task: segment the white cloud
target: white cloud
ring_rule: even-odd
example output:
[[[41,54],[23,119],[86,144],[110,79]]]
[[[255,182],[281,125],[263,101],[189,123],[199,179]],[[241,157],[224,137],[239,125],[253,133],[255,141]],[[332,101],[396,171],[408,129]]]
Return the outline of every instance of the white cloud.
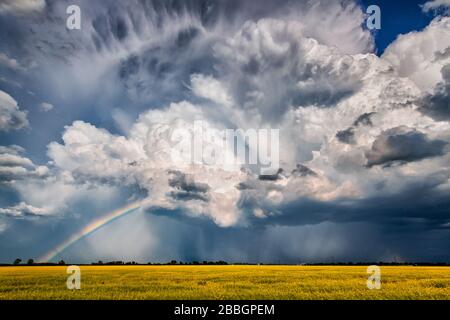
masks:
[[[44,9],[46,4],[44,0],[0,0],[0,12],[7,12],[20,14],[33,12],[36,11],[40,11]]]
[[[16,101],[10,95],[5,92],[0,90],[0,131],[7,131],[20,129],[28,126],[28,122],[26,112],[20,110],[18,105]]]
[[[172,103],[142,113],[134,123],[119,109],[112,116],[123,133],[116,134],[83,121],[75,121],[64,129],[61,142],[51,142],[48,147],[48,155],[51,160],[51,173],[41,179],[33,178],[31,182],[18,181],[15,186],[25,201],[39,207],[52,201],[55,210],[92,190],[107,196],[115,195],[116,189],[138,186],[141,196],[148,195],[149,209],[161,208],[195,217],[206,217],[223,227],[248,224],[256,221],[271,221],[292,210],[298,220],[307,217],[312,211],[297,204],[303,201],[331,205],[346,201],[355,205],[371,198],[398,193],[433,176],[446,181],[449,176],[447,150],[414,153],[410,150],[388,150],[391,146],[384,133],[396,128],[409,127],[420,132],[421,147],[427,147],[429,142],[450,140],[449,122],[437,122],[422,113],[416,101],[427,91],[431,92],[442,79],[441,69],[448,59],[446,52],[450,45],[449,18],[436,19],[426,30],[402,36],[388,48],[382,59],[372,54],[373,40],[361,27],[362,11],[354,6],[308,4],[300,16],[290,15],[279,18],[248,19],[241,25],[220,25],[207,29],[193,16],[184,16],[160,32],[152,25],[143,24],[144,35],[139,37],[136,30],[130,27],[125,41],[110,30],[104,35],[94,28],[80,35],[82,43],[91,44],[93,33],[100,44],[83,46],[73,57],[65,79],[71,77],[94,92],[99,83],[113,89],[118,82],[114,74],[118,73],[123,84],[131,95],[144,92],[152,97],[170,96]],[[254,168],[234,166],[226,169],[218,165],[206,165],[175,161],[171,156],[174,144],[171,136],[178,128],[193,133],[195,120],[202,120],[204,128],[280,128],[281,172],[272,176],[262,178]],[[5,169],[12,178],[28,174],[30,164],[13,153],[4,157]],[[352,136],[347,143],[338,137],[340,131]],[[188,89],[180,99],[178,86]],[[186,49],[178,48],[190,41],[194,44]],[[217,147],[218,140],[202,142]],[[54,78],[61,79],[60,68],[52,68],[59,71]],[[390,167],[378,166],[386,159]],[[316,25],[321,20],[327,28]],[[328,219],[319,214],[317,219]],[[231,152],[222,148],[224,154]]]
[[[21,155],[25,150],[18,146],[0,146],[0,184],[6,184],[10,185],[21,180],[32,181],[29,179],[43,178],[48,175],[49,169],[45,166],[37,166],[29,159]]]
[[[193,93],[199,97],[205,98],[218,103],[224,106],[230,106],[233,102],[228,93],[220,82],[214,78],[210,76],[205,76],[196,74],[191,76],[191,84]]]
[[[76,216],[90,214],[94,215],[97,213],[104,214],[104,208],[109,208],[111,203],[115,203],[116,199],[121,199],[120,190],[117,186],[103,185],[97,182],[81,181],[75,181],[74,177],[68,172],[59,172],[52,170],[50,173],[44,176],[26,180],[18,180],[11,186],[21,195],[21,200],[38,208],[45,208],[48,213],[54,216]]]
[[[4,53],[0,53],[0,65],[6,66],[8,68],[15,70],[22,70],[24,69],[19,62],[15,59],[9,57]]]
[[[0,208],[0,215],[4,215],[10,217],[16,218],[31,217],[39,217],[46,216],[50,215],[50,211],[48,209],[44,208],[38,208],[30,205],[24,202],[22,202],[18,204],[17,205],[5,208]]]
[[[433,1],[426,2],[422,7],[423,11],[427,12],[430,11],[434,10],[443,9],[449,10],[450,8],[450,0],[431,0]]]
[[[450,47],[450,18],[444,18],[440,17],[431,22],[431,24],[421,32],[412,32],[401,36],[386,49],[382,57],[385,60],[391,63],[401,77],[407,77],[413,81],[421,90],[430,91],[442,80],[441,68],[446,64],[450,63],[450,55],[445,55],[445,53]]]
[[[33,166],[32,162],[29,159],[21,157],[17,155],[11,154],[0,154],[0,166]]]
[[[4,154],[7,153],[15,155],[25,152],[25,149],[17,145],[11,145],[9,146],[0,146],[0,154]]]
[[[359,5],[351,2],[339,1],[313,1],[315,2],[306,1],[308,10],[301,10],[300,12],[292,11],[288,15],[287,21],[296,21],[303,24],[303,32],[306,37],[310,37],[327,46],[337,48],[342,54],[355,54],[372,52],[374,48],[374,41],[370,32],[362,27],[366,21],[366,16]]]
[[[134,121],[124,110],[117,108],[115,108],[112,112],[112,114],[111,114],[117,128],[123,133],[128,133],[132,126]]]
[[[149,191],[152,207],[169,209],[184,208],[193,215],[200,216],[205,215],[210,216],[219,224],[225,226],[236,224],[239,219],[236,205],[239,199],[239,192],[235,187],[245,176],[237,166],[234,171],[227,171],[217,166],[204,167],[182,162],[173,163],[171,156],[172,145],[171,136],[175,129],[182,128],[193,132],[193,121],[203,116],[201,111],[188,103],[172,104],[166,111],[150,111],[142,115],[132,128],[128,137],[114,136],[105,130],[99,129],[89,124],[79,121],[66,128],[63,138],[64,145],[56,143],[50,144],[48,154],[58,169],[69,172],[81,181],[108,181],[112,183],[116,182],[125,185],[137,184]],[[177,193],[173,193],[178,187],[170,187],[171,172],[177,169],[198,184],[207,184],[212,191],[208,193],[209,201],[196,200],[188,201],[178,197]]]
[[[39,108],[42,113],[43,112],[48,112],[54,109],[54,106],[52,104],[45,102],[44,102],[39,105]]]
[[[332,204],[343,199],[363,202],[371,197],[392,194],[406,189],[414,182],[433,175],[449,176],[445,164],[449,157],[439,145],[439,150],[404,150],[412,147],[410,142],[400,151],[387,152],[377,158],[388,157],[390,161],[403,160],[402,164],[385,169],[378,166],[369,167],[373,147],[383,134],[391,129],[405,126],[420,131],[411,138],[422,142],[419,147],[428,147],[436,141],[449,141],[450,127],[448,123],[436,122],[421,113],[414,101],[423,93],[415,83],[415,73],[405,73],[403,79],[387,58],[379,58],[372,54],[346,55],[336,48],[324,45],[304,35],[301,23],[265,18],[257,23],[249,22],[233,35],[215,45],[216,75],[193,74],[190,85],[195,100],[202,98],[201,102],[195,104],[184,102],[173,104],[163,109],[144,112],[124,136],[118,136],[80,120],[65,128],[61,143],[50,143],[48,154],[58,170],[69,173],[78,182],[93,181],[131,186],[135,184],[148,192],[149,209],[180,210],[191,216],[208,217],[221,226],[245,225],[254,220],[269,221],[285,214],[284,208],[303,200]],[[192,133],[194,120],[202,120],[205,127],[224,128],[280,128],[281,160],[283,171],[272,177],[265,178],[250,170],[243,170],[238,166],[227,170],[215,165],[194,165],[184,162],[175,162],[171,156],[173,144],[172,133],[180,127]],[[336,137],[337,133],[352,127],[353,144],[345,144]],[[424,34],[434,27],[444,32],[442,22],[435,22]],[[422,59],[433,61],[436,52],[430,52]],[[411,41],[420,40],[424,35],[416,35]],[[370,114],[370,120],[363,121],[361,117]]]
[[[14,145],[12,146],[0,146],[0,185],[16,191],[20,198],[21,203],[7,208],[0,209],[0,213],[11,217],[15,217],[19,218],[31,216],[41,216],[73,214],[76,215],[80,214],[79,204],[90,203],[91,208],[102,205],[99,203],[111,203],[112,199],[120,198],[118,187],[103,185],[101,181],[89,181],[85,179],[81,181],[75,179],[71,172],[62,170],[60,171],[50,163],[46,166],[34,164],[31,160],[21,155],[26,152],[23,148]]]

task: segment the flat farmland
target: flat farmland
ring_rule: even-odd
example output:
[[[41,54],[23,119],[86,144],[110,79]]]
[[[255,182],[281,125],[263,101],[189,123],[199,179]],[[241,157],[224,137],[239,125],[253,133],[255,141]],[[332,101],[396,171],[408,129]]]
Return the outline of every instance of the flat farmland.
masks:
[[[0,267],[0,300],[19,299],[58,299],[125,299],[130,300],[141,299],[160,300],[164,299],[177,300],[216,299],[233,300],[248,299],[252,300],[279,299],[296,300],[331,299],[450,299],[450,267],[411,267],[391,266],[381,267],[382,286],[380,290],[368,290],[366,283],[369,275],[365,266],[234,266],[81,266],[81,290],[68,290],[66,284],[68,276],[65,266],[46,267],[36,266]]]

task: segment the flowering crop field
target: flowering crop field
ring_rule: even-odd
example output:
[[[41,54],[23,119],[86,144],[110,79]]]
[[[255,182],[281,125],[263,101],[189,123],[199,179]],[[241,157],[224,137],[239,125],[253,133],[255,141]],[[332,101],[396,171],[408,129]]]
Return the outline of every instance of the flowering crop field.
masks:
[[[34,266],[0,267],[0,299],[141,299],[162,300],[221,299],[228,300],[250,299],[254,300],[277,299],[442,299],[450,299],[450,267],[409,267],[391,266],[381,267],[381,290],[369,290],[366,283],[368,278],[367,267],[359,266],[231,266],[81,266],[81,290],[68,290],[66,283],[68,275],[64,266],[46,267]]]

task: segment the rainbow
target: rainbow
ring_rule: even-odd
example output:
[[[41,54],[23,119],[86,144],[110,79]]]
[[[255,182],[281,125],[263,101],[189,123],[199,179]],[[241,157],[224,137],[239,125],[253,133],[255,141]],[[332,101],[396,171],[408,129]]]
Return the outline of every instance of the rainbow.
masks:
[[[117,209],[112,212],[105,215],[95,220],[78,232],[74,234],[40,258],[37,260],[40,262],[49,262],[53,260],[56,256],[75,243],[81,239],[93,233],[105,225],[133,212],[138,209],[144,206],[144,202],[140,200],[129,204],[121,208]]]

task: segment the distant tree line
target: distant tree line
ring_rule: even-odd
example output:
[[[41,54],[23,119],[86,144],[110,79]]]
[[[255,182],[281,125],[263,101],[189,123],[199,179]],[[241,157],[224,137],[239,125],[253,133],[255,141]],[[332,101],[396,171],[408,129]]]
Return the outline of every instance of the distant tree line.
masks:
[[[450,266],[450,263],[446,262],[433,263],[423,262],[413,263],[391,262],[356,262],[358,263],[350,262],[335,262],[333,263],[302,263],[294,264],[272,263],[230,263],[233,265],[288,265],[317,266],[366,266],[370,265],[387,266]],[[155,263],[149,262],[146,264],[139,263],[135,261],[112,261],[106,262],[100,261],[91,263],[91,265],[229,265],[229,263],[225,261],[199,261],[185,262],[174,260],[172,260],[166,263]],[[31,258],[26,261],[26,263],[22,263],[22,259],[18,258],[13,261],[12,265],[17,266],[48,266],[67,265],[65,261],[61,260],[57,263],[37,263]],[[0,264],[5,266],[11,264]],[[82,263],[77,265],[83,265]]]
[[[171,260],[170,262],[164,263],[155,263],[149,262],[145,265],[228,265],[228,263],[224,261],[206,261],[198,262],[200,261],[186,262],[179,261],[181,262],[179,262],[175,260]],[[117,261],[113,261],[107,262],[100,261],[91,263],[93,265],[143,265],[134,261],[129,262]]]
[[[65,265],[67,264],[63,261],[65,260],[60,260],[57,264],[55,263],[37,263],[33,260],[35,259],[28,259],[26,264],[20,264],[22,263],[22,259],[18,258],[14,260],[13,265],[17,265],[15,266],[22,265],[29,265],[27,266],[36,265]]]

